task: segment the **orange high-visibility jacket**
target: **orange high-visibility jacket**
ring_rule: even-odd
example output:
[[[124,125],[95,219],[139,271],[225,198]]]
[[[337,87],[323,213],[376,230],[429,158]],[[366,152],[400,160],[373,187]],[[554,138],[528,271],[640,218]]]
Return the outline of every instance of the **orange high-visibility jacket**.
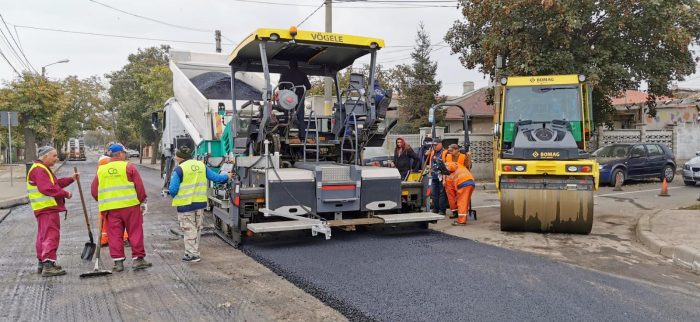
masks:
[[[455,184],[456,189],[460,189],[470,185],[475,186],[475,181],[473,176],[467,168],[463,167],[458,167],[450,176],[451,181]]]
[[[453,161],[453,156],[449,153],[445,158],[445,162],[456,162],[459,167],[466,167],[467,169],[471,169],[472,164],[470,156],[462,153],[459,153],[459,155],[456,161]]]

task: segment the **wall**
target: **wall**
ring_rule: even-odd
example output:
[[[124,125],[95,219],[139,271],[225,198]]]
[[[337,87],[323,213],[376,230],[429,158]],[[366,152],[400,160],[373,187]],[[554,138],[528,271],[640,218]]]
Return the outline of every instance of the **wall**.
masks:
[[[486,116],[484,117],[472,117],[470,120],[470,129],[471,133],[478,134],[488,134],[492,133],[493,129],[493,116]],[[455,132],[463,130],[463,120],[448,120],[444,122],[447,126],[449,132]]]
[[[696,152],[700,150],[700,125],[693,126],[679,126],[674,129],[676,134],[676,151],[674,151],[678,164],[682,163],[694,157]]]
[[[657,113],[655,117],[646,116],[645,121],[647,131],[648,130],[664,129],[673,124],[695,126],[693,125],[698,125],[698,110],[694,105],[689,107],[661,108],[657,108]]]

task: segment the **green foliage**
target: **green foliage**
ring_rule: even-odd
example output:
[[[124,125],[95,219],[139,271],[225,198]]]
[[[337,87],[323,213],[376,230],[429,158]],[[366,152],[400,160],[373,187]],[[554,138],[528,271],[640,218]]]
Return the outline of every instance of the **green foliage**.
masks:
[[[459,6],[464,16],[463,20],[455,22],[445,37],[453,52],[460,55],[461,64],[470,69],[477,68],[486,74],[494,75],[496,56],[501,55],[507,59],[507,65],[503,71],[507,75],[535,75],[581,73],[587,75],[594,86],[594,115],[599,122],[609,122],[613,111],[609,97],[615,97],[623,90],[638,87],[642,81],[647,82],[650,98],[670,94],[669,86],[672,81],[679,81],[696,70],[690,44],[697,44],[700,37],[700,2],[693,0],[615,0],[591,1],[569,0],[522,0],[518,1],[474,0],[459,0]],[[646,112],[651,115],[656,114],[654,105],[650,99]]]
[[[83,130],[92,130],[105,125],[105,120],[103,112],[105,107],[103,98],[101,95],[105,90],[104,86],[100,83],[100,79],[95,76],[81,80],[74,76],[70,76],[63,80],[61,85],[66,96],[66,104],[64,108],[55,112],[53,123],[54,127],[52,132],[57,146],[62,146],[70,137],[79,136]]]
[[[139,49],[137,53],[129,55],[127,64],[121,69],[105,76],[110,80],[111,86],[109,90],[110,98],[108,108],[114,115],[114,130],[117,140],[131,147],[137,147],[141,141],[146,144],[156,143],[159,138],[156,133],[152,130],[150,122],[150,113],[161,110],[166,100],[173,96],[172,87],[172,74],[168,66],[169,59],[168,54],[169,46],[163,46]]]
[[[437,62],[430,61],[431,45],[430,36],[425,29],[423,23],[420,22],[415,40],[416,44],[411,54],[413,60],[412,64],[404,64],[396,66],[392,71],[389,78],[392,82],[392,87],[398,89],[399,95],[399,106],[400,119],[395,131],[399,131],[402,133],[408,133],[417,132],[420,127],[429,125],[427,119],[428,111],[430,107],[438,102],[438,94],[441,88],[441,81],[436,81]]]

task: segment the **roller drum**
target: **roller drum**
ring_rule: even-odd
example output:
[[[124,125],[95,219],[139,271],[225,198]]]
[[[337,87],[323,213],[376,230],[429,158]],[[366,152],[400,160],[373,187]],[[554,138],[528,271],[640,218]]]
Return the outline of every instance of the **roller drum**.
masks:
[[[593,179],[567,179],[547,178],[507,179],[501,181],[501,231],[512,231],[562,233],[589,234],[592,228],[593,218]]]

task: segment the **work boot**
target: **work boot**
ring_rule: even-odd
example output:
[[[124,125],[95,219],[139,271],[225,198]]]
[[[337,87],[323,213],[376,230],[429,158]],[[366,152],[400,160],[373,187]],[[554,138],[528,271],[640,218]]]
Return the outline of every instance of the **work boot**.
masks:
[[[43,277],[47,277],[65,275],[66,273],[60,266],[56,266],[54,262],[50,261],[46,260],[48,261],[42,262],[43,266],[41,276]]]
[[[151,267],[152,265],[153,264],[146,261],[142,258],[135,258],[137,259],[133,260],[132,267],[133,270],[139,270]]]
[[[37,272],[39,274],[41,274],[43,270],[43,264],[40,260],[38,263]],[[63,268],[55,263],[54,262],[54,266],[59,269],[61,269]]]
[[[117,272],[122,272],[124,269],[124,260],[115,260],[114,263],[114,267],[113,265],[112,271]]]

